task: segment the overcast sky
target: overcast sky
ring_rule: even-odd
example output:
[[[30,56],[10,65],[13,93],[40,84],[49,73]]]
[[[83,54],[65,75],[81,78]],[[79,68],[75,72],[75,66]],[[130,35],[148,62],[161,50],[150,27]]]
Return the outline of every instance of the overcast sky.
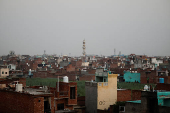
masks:
[[[33,55],[42,54],[45,49],[47,54],[55,54],[60,55],[60,53],[69,55],[70,52],[72,56],[75,55],[82,55],[82,44],[84,38],[86,41],[86,54],[110,55],[114,55],[114,47],[116,50],[116,54],[118,54],[120,50],[122,54],[128,54],[133,53],[143,55],[141,54],[154,55],[170,55],[170,0],[0,0],[0,55],[7,55],[10,50],[14,50],[16,54],[26,54]]]

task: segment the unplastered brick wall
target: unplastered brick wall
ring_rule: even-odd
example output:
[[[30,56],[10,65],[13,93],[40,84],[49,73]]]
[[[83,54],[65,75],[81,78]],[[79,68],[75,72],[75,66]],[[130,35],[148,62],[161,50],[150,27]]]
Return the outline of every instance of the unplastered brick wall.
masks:
[[[3,90],[0,90],[0,113],[44,113],[44,97],[36,96],[28,94],[16,92]],[[51,113],[54,113],[54,97],[51,97]]]
[[[170,84],[160,83],[159,82],[156,86],[155,90],[163,90],[170,91]]]
[[[134,90],[127,89],[123,90],[117,90],[117,101],[124,101],[137,100],[141,100],[141,90]]]
[[[149,78],[148,82],[151,83],[156,83],[157,82],[156,77],[156,71],[154,70],[141,70],[139,71],[141,75],[141,84],[146,84],[147,82],[148,77]],[[148,71],[150,71],[150,73],[145,73]]]
[[[88,81],[95,80],[95,75],[83,75],[79,77],[79,80],[82,81]]]
[[[77,83],[75,82],[71,82],[67,83],[63,82],[59,82],[59,88],[59,92],[67,92],[68,90],[68,93],[67,98],[68,96],[67,104],[70,105],[76,105],[77,103]],[[75,99],[70,99],[70,87],[75,87]],[[58,83],[56,83],[56,89],[58,84]],[[61,98],[61,96],[57,97],[60,98]]]
[[[38,98],[34,98],[34,113],[43,113],[44,111],[44,97],[36,97]]]
[[[34,113],[34,99],[31,95],[14,92],[8,91],[0,91],[0,112],[3,113]]]
[[[132,100],[141,100],[141,90],[132,90]]]
[[[129,89],[127,90],[117,90],[117,99],[118,103],[120,101],[127,101],[131,100],[131,90]]]

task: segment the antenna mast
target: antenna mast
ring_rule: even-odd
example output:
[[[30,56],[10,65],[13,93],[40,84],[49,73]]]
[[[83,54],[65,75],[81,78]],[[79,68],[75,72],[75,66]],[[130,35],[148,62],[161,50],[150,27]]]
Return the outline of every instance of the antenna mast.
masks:
[[[114,56],[116,56],[116,49],[114,47]]]

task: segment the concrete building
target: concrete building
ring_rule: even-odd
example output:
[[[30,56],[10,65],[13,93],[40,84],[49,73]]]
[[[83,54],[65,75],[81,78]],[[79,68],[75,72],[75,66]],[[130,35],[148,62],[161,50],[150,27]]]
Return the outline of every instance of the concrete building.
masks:
[[[89,66],[89,62],[82,62],[82,65],[80,66],[87,67]]]
[[[16,70],[16,65],[12,64],[10,64],[7,66],[9,69],[10,70]]]
[[[8,76],[9,76],[9,69],[7,68],[0,68],[0,78],[4,78]]]
[[[0,90],[0,102],[1,100],[0,107],[0,112],[3,113],[46,113],[55,113],[54,106],[54,99],[53,94],[47,91],[47,88],[40,87],[34,88],[28,88],[22,89],[22,87],[17,88],[17,84],[16,87],[17,90],[14,91],[10,90]],[[18,83],[18,86],[22,86],[21,84],[19,85]]]
[[[97,109],[104,110],[104,109],[108,109],[110,105],[114,105],[117,100],[117,78],[118,74],[111,74],[111,72],[107,71],[102,70],[104,69],[97,69],[96,72],[96,81],[94,82],[86,82],[85,85],[85,93],[86,99],[85,97],[86,111],[88,113],[97,113]]]
[[[133,101],[127,101],[125,105],[125,113],[169,113],[170,109],[169,105],[170,105],[169,97],[170,93],[170,92],[161,92],[157,91],[157,92],[146,91],[142,91],[141,96],[141,100]]]
[[[68,65],[70,63],[66,60],[64,60],[59,63],[60,67],[63,67]]]
[[[155,67],[159,66],[160,63],[163,63],[163,59],[161,59],[153,57],[152,59],[151,57],[151,62],[155,64]]]

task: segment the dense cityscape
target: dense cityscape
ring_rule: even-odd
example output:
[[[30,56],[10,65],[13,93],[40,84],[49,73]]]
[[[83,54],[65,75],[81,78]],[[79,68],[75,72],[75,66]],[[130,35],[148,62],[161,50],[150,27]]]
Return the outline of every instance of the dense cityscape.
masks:
[[[45,49],[43,55],[36,55],[32,56],[28,55],[17,55],[14,51],[10,51],[9,54],[0,57],[0,101],[4,103],[0,103],[0,109],[2,113],[9,112],[14,112],[21,113],[19,112],[50,113],[63,113],[67,112],[74,113],[92,113],[90,112],[99,113],[125,112],[130,113],[136,112],[140,113],[147,112],[158,112],[162,113],[170,110],[169,90],[170,76],[169,72],[170,70],[170,60],[169,56],[154,56],[150,57],[146,55],[135,55],[137,54],[124,55],[120,54],[116,55],[116,49],[114,49],[114,55],[108,56],[90,55],[86,55],[86,43],[83,39],[82,48],[82,56],[77,57],[73,57],[66,55],[47,55]]]
[[[0,113],[170,113],[170,23],[170,0],[79,0],[0,0]]]

